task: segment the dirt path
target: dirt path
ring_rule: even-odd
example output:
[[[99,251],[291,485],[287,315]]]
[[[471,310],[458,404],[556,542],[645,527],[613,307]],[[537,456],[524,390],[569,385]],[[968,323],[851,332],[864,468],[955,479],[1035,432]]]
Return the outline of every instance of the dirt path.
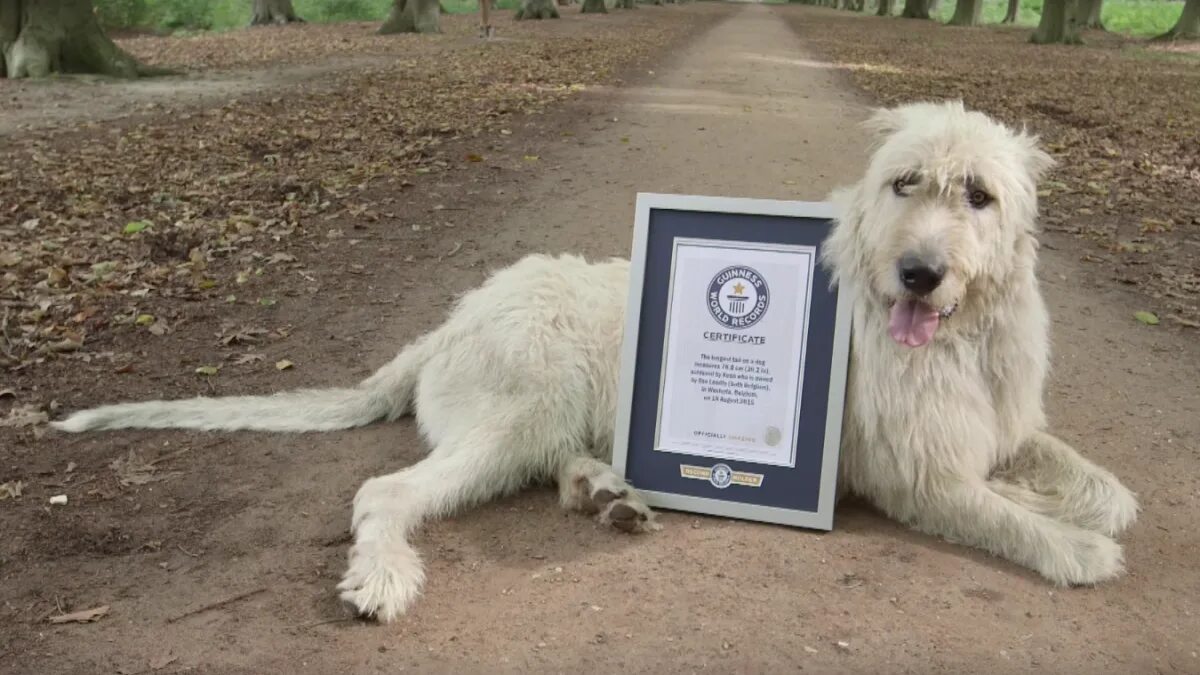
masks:
[[[415,542],[428,561],[426,593],[407,618],[386,627],[347,620],[332,591],[344,565],[349,500],[363,477],[414,462],[423,452],[410,421],[324,436],[289,437],[147,433],[89,437],[67,446],[74,457],[110,456],[132,446],[191,446],[186,476],[141,490],[130,523],[153,512],[158,531],[124,531],[93,546],[125,555],[81,555],[1,566],[5,588],[22,589],[8,608],[69,591],[76,607],[110,604],[113,613],[96,624],[28,629],[0,660],[3,672],[247,672],[811,672],[1199,672],[1200,576],[1193,555],[1200,502],[1199,348],[1129,320],[1133,300],[1119,290],[1090,285],[1068,251],[1049,249],[1042,264],[1058,347],[1049,405],[1056,431],[1117,473],[1142,495],[1145,512],[1126,541],[1130,576],[1098,589],[1059,591],[1013,565],[903,530],[858,505],[843,506],[831,534],[667,513],[662,533],[628,538],[558,509],[552,491],[537,490],[427,526]],[[465,242],[461,254],[378,270],[364,297],[322,298],[295,331],[320,365],[283,381],[289,385],[349,382],[438,321],[449,295],[476,285],[488,270],[530,251],[575,251],[594,256],[627,254],[636,190],[820,200],[832,185],[852,180],[866,156],[857,123],[866,103],[843,86],[837,71],[811,59],[785,22],[804,16],[793,8],[692,6],[685,11],[725,12],[729,17],[623,89],[590,92],[553,120],[518,131],[504,150],[541,157],[447,206],[470,209],[460,227],[442,236]],[[449,180],[419,185],[433,205],[455,189]],[[363,326],[369,333],[349,339],[339,326]],[[51,534],[69,549],[72,531]],[[401,240],[384,238],[377,246],[399,247]],[[448,238],[428,246],[449,250]]]

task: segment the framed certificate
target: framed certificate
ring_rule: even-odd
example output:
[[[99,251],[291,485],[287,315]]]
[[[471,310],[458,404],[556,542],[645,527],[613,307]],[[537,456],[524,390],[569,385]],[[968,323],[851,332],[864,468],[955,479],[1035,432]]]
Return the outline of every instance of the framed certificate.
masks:
[[[638,194],[612,466],[655,507],[827,530],[832,529],[850,334],[849,295],[831,287],[829,274],[819,263],[822,245],[833,224],[832,204],[676,195]]]

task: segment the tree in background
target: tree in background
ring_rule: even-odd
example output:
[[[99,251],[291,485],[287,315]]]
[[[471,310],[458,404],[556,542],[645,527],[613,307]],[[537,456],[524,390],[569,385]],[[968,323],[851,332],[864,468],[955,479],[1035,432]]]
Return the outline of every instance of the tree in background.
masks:
[[[1076,21],[1082,29],[1091,29],[1104,30],[1101,15],[1103,0],[1078,0]]]
[[[607,13],[608,9],[605,0],[584,0],[581,11],[581,13]]]
[[[291,0],[253,0],[251,25],[281,25],[296,22],[303,22],[293,8]]]
[[[553,0],[522,0],[521,5],[514,15],[514,20],[541,19],[559,18],[559,14],[554,4]]]
[[[636,7],[635,0],[616,0],[615,7],[623,9],[635,9]]]
[[[392,6],[388,16],[378,30],[378,34],[411,33],[440,33],[440,0],[396,0]]]
[[[53,73],[92,73],[126,78],[167,73],[163,70],[143,66],[113,43],[104,32],[96,18],[91,0],[0,0],[0,74],[10,78],[45,77]]]
[[[1078,0],[1045,0],[1043,7],[1039,24],[1031,39],[1034,43],[1043,44],[1053,43],[1078,44],[1082,42],[1079,34],[1078,11]]]
[[[1001,23],[1015,23],[1018,17],[1020,0],[1008,0],[1008,4],[1006,14]]]
[[[1200,39],[1200,0],[1186,0],[1180,18],[1172,29],[1156,38],[1157,40]]]
[[[878,4],[876,14],[878,16],[891,16],[894,12],[895,0],[878,0]]]
[[[905,0],[905,3],[901,15],[906,18],[925,19],[930,19],[930,0]]]
[[[981,23],[983,4],[983,0],[957,0],[954,13],[948,24],[958,26],[975,26]]]

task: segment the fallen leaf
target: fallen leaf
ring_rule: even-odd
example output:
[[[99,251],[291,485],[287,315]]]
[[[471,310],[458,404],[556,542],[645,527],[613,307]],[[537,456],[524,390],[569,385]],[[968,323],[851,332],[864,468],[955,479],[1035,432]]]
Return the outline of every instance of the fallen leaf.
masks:
[[[194,372],[201,375],[209,376],[213,376],[217,374],[220,368],[216,366],[202,366],[197,368],[196,368]]]
[[[254,327],[243,327],[235,329],[228,329],[219,335],[219,344],[226,346],[234,344],[250,344],[259,342],[261,336],[269,334],[266,329]]]
[[[155,321],[155,317],[150,314],[141,314],[136,317],[135,323],[140,326],[147,326],[153,324]]]
[[[117,269],[117,264],[112,261],[102,261],[91,266],[91,270],[94,277],[99,280],[102,280],[112,274]]]
[[[6,482],[0,485],[0,502],[10,498],[15,499],[21,498],[24,485],[22,481],[17,480]]]
[[[254,353],[246,353],[232,360],[234,365],[244,365],[265,360],[265,355]]]
[[[49,418],[46,412],[32,404],[26,404],[12,408],[6,417],[0,419],[0,427],[17,428],[21,428],[43,424],[47,422]]]
[[[113,472],[118,481],[122,486],[141,485],[164,480],[177,476],[180,472],[158,472],[155,461],[146,461],[137,450],[131,449],[127,454],[119,457],[110,462],[109,467]]]
[[[1159,319],[1155,313],[1144,311],[1137,311],[1134,315],[1137,320],[1146,325],[1159,325]]]
[[[1156,233],[1169,232],[1173,230],[1173,222],[1150,218],[1144,218],[1141,223],[1140,230],[1144,233]]]
[[[134,221],[126,224],[123,229],[123,233],[128,235],[140,233],[150,227],[151,223],[142,219],[141,221]]]
[[[291,361],[284,359],[276,362],[275,366],[277,370],[285,370],[294,367],[294,365]]]
[[[539,156],[535,155],[525,155],[524,158],[525,161],[532,162],[538,161],[540,159]]]
[[[79,350],[82,346],[82,341],[70,338],[67,338],[62,340],[48,344],[47,349],[55,353],[71,352]]]
[[[472,162],[482,162],[484,158],[481,155],[472,153],[466,156],[467,161]]]
[[[149,663],[149,667],[153,670],[157,671],[162,669],[178,660],[178,656],[164,655],[151,660]]]
[[[47,620],[53,624],[76,623],[84,623],[93,622],[108,614],[110,607],[106,605],[90,609],[51,617]]]

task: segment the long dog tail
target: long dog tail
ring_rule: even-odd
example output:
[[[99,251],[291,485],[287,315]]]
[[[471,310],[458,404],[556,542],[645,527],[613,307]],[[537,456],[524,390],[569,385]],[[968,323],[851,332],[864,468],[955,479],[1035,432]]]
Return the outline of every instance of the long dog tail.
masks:
[[[200,397],[180,400],[127,403],[104,406],[77,412],[62,420],[50,423],[57,429],[68,432],[130,428],[159,429],[171,428],[209,430],[251,430],[289,432],[326,431],[359,427],[381,419],[393,420],[407,413],[412,403],[419,373],[427,358],[429,346],[426,337],[407,347],[389,363],[354,388],[304,389],[263,396]]]

